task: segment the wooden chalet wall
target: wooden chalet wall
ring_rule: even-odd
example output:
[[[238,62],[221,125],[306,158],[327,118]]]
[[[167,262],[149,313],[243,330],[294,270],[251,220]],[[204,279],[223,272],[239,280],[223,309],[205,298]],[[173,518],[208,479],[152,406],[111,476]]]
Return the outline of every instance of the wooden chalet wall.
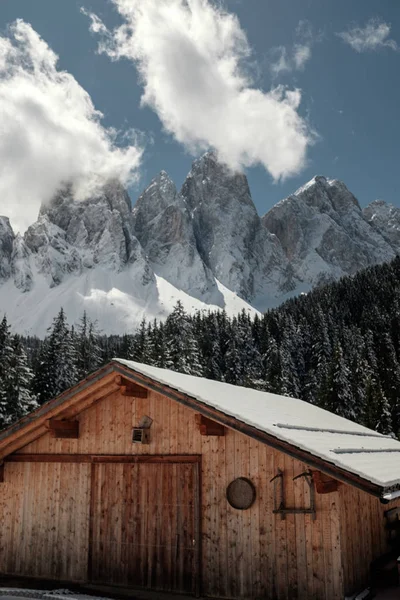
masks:
[[[345,588],[356,586],[359,580],[365,583],[367,561],[384,548],[383,507],[372,497],[344,486],[332,493],[316,495],[316,521],[308,514],[290,514],[283,520],[273,513],[274,506],[273,485],[270,481],[280,469],[284,472],[286,506],[300,508],[309,506],[309,488],[303,477],[293,481],[307,466],[240,433],[227,429],[225,436],[201,436],[194,411],[152,391],[147,399],[126,397],[119,390],[79,414],[79,439],[54,439],[47,433],[18,452],[20,456],[33,454],[126,455],[138,454],[169,455],[193,454],[201,456],[201,594],[218,597],[265,598],[281,600],[342,600]],[[90,463],[6,462],[4,483],[0,484],[0,572],[72,580],[86,580],[88,575]],[[237,477],[247,477],[255,484],[257,500],[249,510],[234,510],[226,500],[226,486]],[[137,426],[143,414],[153,418],[150,445],[131,444],[132,428]],[[362,529],[366,519],[370,524],[367,534]],[[364,552],[368,557],[363,565],[360,557]]]
[[[361,589],[369,579],[371,562],[391,549],[388,543],[388,533],[385,529],[385,521],[384,512],[396,506],[399,502],[393,501],[388,504],[382,504],[379,499],[348,485],[341,485],[340,490],[340,505],[341,541],[343,561],[345,593],[350,594]]]

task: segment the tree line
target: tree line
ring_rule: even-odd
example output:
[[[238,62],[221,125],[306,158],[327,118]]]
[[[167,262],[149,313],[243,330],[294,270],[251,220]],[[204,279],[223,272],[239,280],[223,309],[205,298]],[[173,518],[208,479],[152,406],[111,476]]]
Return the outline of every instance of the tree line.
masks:
[[[129,359],[185,373],[299,398],[383,433],[400,436],[400,257],[390,263],[373,267],[290,300],[261,316],[251,316],[246,310],[231,318],[225,312],[200,311],[192,315],[187,314],[179,301],[164,322],[144,320],[133,334],[104,336],[84,313],[77,327],[69,326],[63,310],[56,316],[45,340],[12,336],[5,316],[0,327],[0,425],[5,426],[35,406],[54,397],[115,357]]]

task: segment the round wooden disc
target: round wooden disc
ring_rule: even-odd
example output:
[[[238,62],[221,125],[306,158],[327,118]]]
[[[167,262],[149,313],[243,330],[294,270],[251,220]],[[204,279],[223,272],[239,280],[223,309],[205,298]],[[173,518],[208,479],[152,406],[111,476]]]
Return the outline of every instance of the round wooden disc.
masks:
[[[250,508],[253,504],[256,498],[256,489],[252,482],[248,478],[240,477],[231,482],[228,486],[226,494],[229,503],[234,509],[244,510]]]

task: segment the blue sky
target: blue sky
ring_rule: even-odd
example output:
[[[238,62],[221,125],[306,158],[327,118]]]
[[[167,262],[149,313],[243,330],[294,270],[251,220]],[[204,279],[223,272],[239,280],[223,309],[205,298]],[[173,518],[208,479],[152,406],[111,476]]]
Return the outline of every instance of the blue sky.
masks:
[[[246,61],[246,68],[253,76],[252,86],[266,92],[278,85],[301,90],[301,101],[297,113],[318,136],[307,149],[306,159],[296,173],[274,182],[264,164],[246,168],[253,198],[261,215],[275,203],[292,192],[316,174],[342,179],[364,205],[378,197],[400,206],[400,191],[398,182],[400,126],[399,112],[400,100],[400,2],[392,0],[244,0],[225,0],[224,8],[237,16],[253,53]],[[153,106],[139,106],[143,90],[134,61],[125,57],[112,61],[108,55],[96,53],[100,37],[89,31],[90,19],[81,12],[81,7],[96,14],[110,31],[124,20],[109,0],[2,0],[0,4],[0,33],[6,37],[6,27],[18,18],[30,24],[59,57],[58,68],[68,71],[89,94],[96,108],[104,114],[103,125],[123,131],[132,128],[144,133],[140,139],[145,148],[138,182],[130,187],[132,201],[159,171],[164,168],[180,187],[195,155],[164,128]],[[372,43],[359,51],[336,34],[358,28],[363,29],[373,18],[375,24],[390,26],[390,32],[382,37],[383,43]],[[294,60],[294,45],[308,43],[311,56],[297,69]],[[272,69],[282,56],[287,69]],[[307,35],[296,34],[300,21]]]

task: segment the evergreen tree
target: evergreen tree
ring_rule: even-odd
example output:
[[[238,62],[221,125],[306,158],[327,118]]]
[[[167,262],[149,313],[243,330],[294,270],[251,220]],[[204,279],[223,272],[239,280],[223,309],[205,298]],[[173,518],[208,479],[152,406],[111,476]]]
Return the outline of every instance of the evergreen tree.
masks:
[[[39,365],[33,383],[33,388],[39,404],[59,395],[78,381],[78,376],[76,366],[76,355],[74,341],[69,330],[64,310],[61,308],[58,316],[54,319],[53,324],[45,341],[39,359]]]
[[[341,345],[337,341],[334,351],[332,360],[328,374],[326,391],[326,395],[323,399],[323,407],[341,416],[351,420],[355,420],[355,413],[354,400],[351,392],[350,377],[350,373],[344,359]]]
[[[142,363],[148,364],[152,364],[151,349],[151,326],[147,324],[146,320],[142,318],[137,334],[135,335],[132,356],[132,360]]]
[[[19,336],[14,336],[12,343],[12,353],[10,363],[10,372],[7,381],[6,397],[7,417],[7,425],[19,419],[26,414],[37,408],[38,405],[31,391],[33,376],[33,372],[28,366],[27,356]]]
[[[202,369],[199,345],[195,337],[191,321],[184,309],[182,304],[179,300],[171,314],[167,317],[165,325],[165,334],[167,355],[166,360],[167,367],[182,373],[193,374],[191,375],[202,376]]]
[[[13,352],[11,342],[10,327],[8,324],[5,314],[0,324],[0,427],[4,427],[10,422],[9,417],[8,393],[10,385],[11,368]]]
[[[88,374],[97,370],[102,365],[102,354],[99,342],[99,332],[98,334],[96,323],[93,323],[89,320],[85,311],[80,321],[77,332],[75,336],[76,374],[78,380],[85,378]]]
[[[366,383],[365,410],[364,417],[364,424],[368,427],[386,435],[393,435],[392,424],[390,406],[379,383],[375,380],[373,376],[370,375]]]

